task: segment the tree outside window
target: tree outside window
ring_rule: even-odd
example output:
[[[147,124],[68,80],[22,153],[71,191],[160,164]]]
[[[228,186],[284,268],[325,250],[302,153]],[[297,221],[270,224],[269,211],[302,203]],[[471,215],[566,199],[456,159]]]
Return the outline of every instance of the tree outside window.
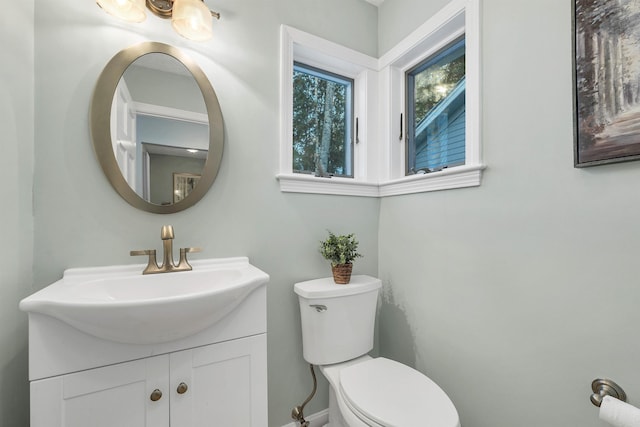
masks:
[[[353,80],[295,62],[293,77],[293,171],[299,173],[307,173],[319,176],[335,176],[352,177],[353,157],[352,150],[353,94]]]

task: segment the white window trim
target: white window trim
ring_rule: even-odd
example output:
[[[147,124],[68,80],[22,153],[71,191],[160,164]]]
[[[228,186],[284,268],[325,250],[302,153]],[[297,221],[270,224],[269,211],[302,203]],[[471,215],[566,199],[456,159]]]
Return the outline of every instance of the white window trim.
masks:
[[[482,172],[485,167],[482,163],[481,157],[480,52],[480,0],[454,0],[379,59],[381,88],[379,92],[386,95],[381,107],[381,117],[388,117],[390,120],[380,120],[383,145],[381,172],[380,197],[388,196],[477,186],[481,184]],[[399,140],[401,131],[400,116],[406,117],[405,110],[405,72],[426,58],[435,53],[462,35],[465,35],[466,75],[466,122],[465,165],[457,166],[433,173],[405,176],[406,146],[404,135]]]
[[[484,168],[481,156],[481,121],[480,0],[454,0],[378,60],[358,52],[284,25],[281,29],[281,141],[280,172],[277,176],[282,192],[294,192],[379,197],[479,186]],[[457,166],[433,173],[405,176],[405,138],[400,139],[400,113],[404,116],[405,72],[426,57],[434,53],[464,33],[466,41],[466,142],[465,165]],[[352,78],[355,82],[355,116],[359,118],[360,144],[354,144],[354,178],[325,178],[292,173],[292,134],[293,64],[294,60]]]
[[[378,145],[374,137],[377,130],[372,121],[366,118],[376,115],[377,70],[378,60],[374,58],[288,26],[282,24],[281,31],[281,91],[280,114],[281,125],[280,172],[277,176],[282,192],[300,192],[321,194],[357,195],[377,197],[377,177],[374,173],[378,164],[375,149]],[[354,83],[354,117],[358,118],[358,143],[353,146],[353,178],[321,177],[292,172],[293,156],[292,138],[293,132],[293,61],[298,62],[353,79]]]

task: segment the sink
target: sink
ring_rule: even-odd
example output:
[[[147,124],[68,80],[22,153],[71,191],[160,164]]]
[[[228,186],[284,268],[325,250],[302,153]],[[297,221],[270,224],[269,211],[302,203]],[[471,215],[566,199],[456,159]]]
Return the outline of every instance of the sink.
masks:
[[[193,271],[142,275],[145,264],[135,265],[68,269],[61,279],[21,301],[19,307],[23,311],[51,316],[83,332],[100,338],[122,343],[135,344],[154,344],[178,340],[195,334],[211,326],[233,311],[251,292],[268,282],[269,276],[249,263],[246,257],[192,260]]]

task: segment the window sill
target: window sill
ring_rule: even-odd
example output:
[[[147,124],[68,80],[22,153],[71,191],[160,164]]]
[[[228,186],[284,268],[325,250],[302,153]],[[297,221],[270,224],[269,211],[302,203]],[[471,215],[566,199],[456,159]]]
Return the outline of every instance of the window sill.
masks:
[[[420,174],[412,175],[396,179],[381,183],[379,187],[379,197],[426,192],[478,186],[481,184],[482,172],[486,167],[483,165],[465,165],[426,174]]]
[[[325,178],[302,174],[280,174],[276,177],[280,183],[280,188],[282,192],[340,195],[372,197],[379,197],[379,189],[377,183],[359,181],[352,178],[341,178],[337,177]]]
[[[485,168],[485,165],[466,165],[427,174],[413,175],[379,183],[360,181],[348,178],[323,178],[301,174],[280,174],[276,177],[280,184],[281,192],[358,196],[367,197],[383,197],[399,195],[478,186],[481,184],[482,172]]]

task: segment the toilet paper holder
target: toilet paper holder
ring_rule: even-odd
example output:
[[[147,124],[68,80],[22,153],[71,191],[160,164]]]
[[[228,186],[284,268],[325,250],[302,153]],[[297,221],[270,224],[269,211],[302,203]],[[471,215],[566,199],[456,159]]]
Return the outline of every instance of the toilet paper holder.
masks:
[[[600,407],[605,396],[610,396],[614,398],[618,399],[622,401],[626,401],[626,394],[622,388],[617,384],[613,381],[609,379],[603,379],[599,378],[592,381],[592,387],[593,393],[590,398],[591,401],[595,406]]]

